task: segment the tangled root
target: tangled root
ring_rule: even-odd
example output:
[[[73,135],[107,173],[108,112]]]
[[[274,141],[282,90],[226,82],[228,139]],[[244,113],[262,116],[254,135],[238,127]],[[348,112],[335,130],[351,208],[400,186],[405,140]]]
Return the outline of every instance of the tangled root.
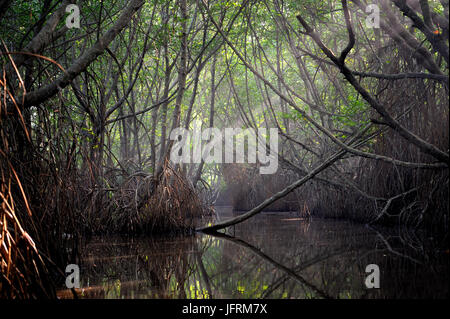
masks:
[[[174,168],[168,163],[166,163],[158,179],[154,179],[153,175],[142,173],[131,176],[120,188],[114,196],[115,209],[112,215],[114,228],[123,233],[147,233],[188,232],[195,228],[195,221],[208,213],[208,209],[201,200],[193,186],[185,176],[179,171]]]

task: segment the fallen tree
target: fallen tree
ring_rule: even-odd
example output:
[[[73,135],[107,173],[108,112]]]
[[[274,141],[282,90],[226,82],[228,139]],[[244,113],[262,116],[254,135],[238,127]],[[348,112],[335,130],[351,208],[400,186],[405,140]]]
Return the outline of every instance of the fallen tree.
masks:
[[[216,231],[242,222],[261,212],[265,208],[290,193],[294,190],[313,178],[322,171],[324,170],[340,159],[346,154],[346,151],[342,150],[336,153],[335,153],[304,177],[298,180],[279,192],[270,197],[254,208],[246,213],[237,217],[216,224],[214,225],[200,228],[196,229],[203,232]]]

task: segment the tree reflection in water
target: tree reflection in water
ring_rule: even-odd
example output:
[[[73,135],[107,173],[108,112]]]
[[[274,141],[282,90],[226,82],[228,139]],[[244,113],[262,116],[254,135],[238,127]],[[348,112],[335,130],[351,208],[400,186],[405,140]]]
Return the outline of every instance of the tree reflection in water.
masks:
[[[265,213],[230,230],[232,236],[220,233],[210,234],[199,234],[189,237],[155,238],[132,238],[108,237],[96,238],[86,245],[81,260],[81,273],[82,289],[77,290],[79,296],[87,298],[443,298],[448,296],[448,250],[436,249],[435,244],[422,238],[406,236],[404,230],[400,234],[372,229],[364,226],[347,222],[328,220],[304,220],[288,214],[269,214]],[[377,264],[381,272],[381,289],[367,289],[364,284],[366,275],[365,268],[369,264]],[[69,290],[60,290],[59,297],[72,297]]]

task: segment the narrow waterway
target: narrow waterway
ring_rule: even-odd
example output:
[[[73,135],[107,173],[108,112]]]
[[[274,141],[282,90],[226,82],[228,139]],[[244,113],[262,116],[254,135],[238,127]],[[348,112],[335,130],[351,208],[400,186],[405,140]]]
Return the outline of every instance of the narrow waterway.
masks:
[[[81,289],[77,290],[80,296],[86,298],[443,298],[448,297],[449,281],[449,250],[437,249],[433,238],[424,238],[419,234],[410,231],[394,229],[376,229],[350,222],[325,219],[301,219],[294,213],[273,213],[267,212],[229,229],[226,235],[214,236],[199,233],[190,237],[142,237],[138,238],[104,237],[93,238],[83,250],[80,268]],[[368,264],[376,264],[380,272],[379,288],[368,289],[365,284],[366,277],[375,273],[365,273]],[[226,207],[218,207],[218,219],[228,218],[237,213]],[[62,290],[58,293],[61,298],[71,297],[70,290]]]

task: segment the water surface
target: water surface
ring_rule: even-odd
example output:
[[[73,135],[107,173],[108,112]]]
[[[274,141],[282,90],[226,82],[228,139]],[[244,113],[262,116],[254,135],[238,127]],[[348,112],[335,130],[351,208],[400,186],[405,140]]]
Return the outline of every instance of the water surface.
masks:
[[[375,229],[359,224],[343,221],[316,219],[309,220],[300,218],[294,213],[262,213],[243,223],[228,229],[226,235],[214,236],[200,233],[190,237],[129,238],[117,237],[97,237],[90,241],[83,250],[80,271],[82,289],[78,290],[80,297],[89,298],[340,298],[448,298],[449,276],[449,250],[436,248],[432,238],[424,238],[411,231],[392,229]],[[380,270],[380,289],[368,289],[365,284],[366,268],[370,264],[377,264]],[[236,213],[225,207],[217,209],[219,218],[226,219]],[[60,290],[59,297],[71,297],[69,290]]]

